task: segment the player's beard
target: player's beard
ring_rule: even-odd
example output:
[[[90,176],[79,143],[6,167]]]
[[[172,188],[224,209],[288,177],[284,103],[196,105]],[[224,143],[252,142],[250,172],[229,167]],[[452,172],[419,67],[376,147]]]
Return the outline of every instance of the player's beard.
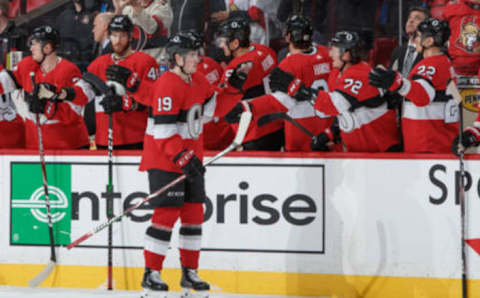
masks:
[[[120,57],[124,57],[125,56],[129,53],[130,49],[130,45],[128,42],[127,44],[123,46],[118,44],[117,45],[113,45],[112,43],[113,52],[114,52],[116,56]]]

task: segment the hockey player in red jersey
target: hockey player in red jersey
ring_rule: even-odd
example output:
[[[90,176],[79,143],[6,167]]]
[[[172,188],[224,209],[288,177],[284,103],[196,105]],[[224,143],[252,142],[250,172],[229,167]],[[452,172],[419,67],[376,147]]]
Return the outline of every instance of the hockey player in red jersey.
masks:
[[[95,94],[94,87],[85,84],[85,80],[81,80],[75,87],[75,91],[77,96],[89,101],[95,99],[96,121],[96,127],[95,142],[98,148],[106,148],[108,144],[108,115],[113,113],[113,141],[114,149],[141,149],[143,144],[143,138],[147,123],[148,112],[144,105],[139,104],[137,98],[130,96],[113,95],[105,97],[101,94]],[[131,45],[133,25],[130,19],[124,15],[117,15],[111,21],[108,26],[108,32],[114,53],[103,55],[97,58],[89,65],[87,70],[102,80],[106,82],[106,70],[109,65],[120,65],[131,69],[134,73],[135,78],[145,80],[154,81],[158,76],[159,67],[154,58],[142,52],[137,52],[132,50]],[[132,84],[129,88],[136,88]]]
[[[450,152],[451,144],[459,129],[459,117],[458,104],[447,90],[449,83],[454,84],[454,71],[450,60],[446,54],[441,51],[448,39],[450,32],[447,22],[432,18],[428,18],[417,26],[417,51],[422,52],[424,58],[413,67],[409,75],[408,79],[403,77],[397,72],[377,67],[370,73],[370,83],[375,86],[387,89],[393,92],[397,92],[405,98],[402,116],[402,132],[404,140],[404,151],[411,153],[443,153]]]
[[[284,106],[290,106],[298,102],[308,101],[313,104],[315,109],[325,115],[338,116],[341,137],[348,152],[372,152],[399,151],[399,139],[394,111],[388,109],[380,90],[368,84],[368,75],[371,69],[369,65],[363,61],[363,45],[357,33],[348,31],[342,31],[336,33],[331,42],[331,47],[329,54],[332,59],[334,68],[329,79],[330,91],[315,90],[306,86],[302,81],[291,74],[277,68],[270,74],[270,83],[272,90],[278,90],[290,95],[278,103]],[[330,141],[323,133],[313,140]],[[313,142],[313,148],[326,145]]]
[[[18,88],[12,78],[14,76],[0,65],[0,132],[2,136],[0,139],[0,148],[25,148],[25,132],[24,121],[20,115],[17,112],[15,105],[12,100],[13,92]]]
[[[237,66],[248,61],[253,63],[253,67],[244,85],[244,95],[243,99],[248,99],[263,95],[267,93],[265,83],[266,77],[276,65],[276,56],[271,49],[262,45],[249,43],[250,28],[247,20],[240,18],[233,18],[228,20],[220,26],[217,41],[218,46],[223,49],[225,56],[231,59],[225,70],[221,79],[221,83],[225,83],[229,78],[230,75]],[[249,150],[279,150],[283,143],[283,135],[281,123],[273,123],[258,130],[249,130],[245,139],[244,149]],[[231,143],[236,129],[235,125],[232,126],[222,119],[217,119],[212,123],[205,126],[205,148],[213,150],[222,149]]]
[[[278,68],[290,73],[302,80],[305,86],[328,91],[328,79],[331,69],[331,61],[326,47],[312,44],[312,38],[313,30],[310,20],[300,15],[293,15],[286,21],[286,39],[289,44],[289,54],[280,64]],[[316,113],[312,105],[306,101],[301,103],[289,106],[279,106],[271,101],[284,101],[285,94],[281,92],[275,92],[273,93],[264,95],[248,101],[255,118],[257,119],[266,114],[288,111],[289,115],[316,135],[325,131],[333,123],[333,117],[325,116],[320,113]],[[311,138],[304,134],[299,132],[298,128],[290,122],[284,121],[285,145],[285,151],[311,151]],[[227,116],[228,121],[236,122],[240,118],[233,112]],[[242,105],[238,105],[235,110],[237,114],[243,111]],[[251,123],[255,125],[256,121]]]
[[[72,86],[81,76],[80,70],[75,65],[64,58],[57,56],[56,50],[60,42],[58,31],[50,26],[42,26],[34,29],[29,39],[32,55],[21,60],[14,71],[14,76],[8,79],[12,80],[7,82],[2,81],[3,89],[7,89],[6,85],[12,86],[14,84],[28,92],[26,98],[31,113],[27,113],[25,126],[26,148],[31,149],[38,149],[38,140],[35,114],[40,114],[40,121],[43,137],[43,144],[45,149],[73,149],[87,147],[89,143],[87,131],[81,114],[83,105],[88,101],[72,96]],[[59,96],[47,97],[44,94],[54,94],[59,92]],[[32,81],[31,74],[34,75],[35,87]],[[45,89],[50,91],[45,93]]]
[[[205,46],[204,41],[204,37],[200,34],[193,30],[188,32],[194,39],[200,55],[200,62],[197,67],[197,71],[201,73],[206,77],[210,84],[216,86],[220,81],[221,77],[223,73],[223,69],[220,64],[213,59],[205,55],[205,51],[204,50]]]
[[[202,291],[210,290],[209,284],[199,278],[197,272],[200,253],[203,216],[203,203],[205,199],[203,156],[203,138],[202,129],[203,123],[217,117],[223,117],[242,97],[242,87],[251,66],[243,64],[236,68],[223,88],[214,88],[203,75],[195,71],[200,60],[195,42],[190,34],[180,32],[169,38],[166,48],[173,67],[153,83],[143,80],[134,94],[141,102],[149,107],[150,113],[145,138],[140,170],[148,172],[151,193],[177,178],[184,173],[188,178],[149,202],[155,207],[152,218],[152,224],[146,231],[144,255],[146,267],[142,285],[145,290],[150,291],[164,292],[168,290],[168,285],[162,281],[160,274],[165,256],[168,250],[174,224],[180,217],[181,221],[179,244],[182,273],[181,288]],[[125,85],[132,78],[128,70],[120,66],[110,66],[107,70],[107,78]]]
[[[480,66],[480,0],[458,0],[449,2],[443,9],[443,16],[448,23],[451,30],[451,35],[449,39],[449,43],[448,52],[451,58],[456,74],[472,76],[475,76]]]

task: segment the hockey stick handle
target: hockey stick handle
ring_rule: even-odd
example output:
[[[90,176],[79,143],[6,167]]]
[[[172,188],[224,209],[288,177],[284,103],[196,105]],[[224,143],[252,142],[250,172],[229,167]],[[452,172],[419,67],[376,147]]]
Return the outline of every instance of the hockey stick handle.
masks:
[[[48,227],[49,233],[50,247],[51,253],[50,260],[56,263],[56,256],[54,247],[53,226],[52,221],[50,200],[49,196],[46,169],[44,154],[43,138],[40,121],[40,117],[39,113],[35,113],[35,118],[37,129],[39,149],[39,153],[42,175],[42,179],[44,191],[45,199],[45,203],[47,214]],[[32,93],[35,88],[35,75],[34,71],[29,73],[32,85]]]
[[[88,239],[92,236],[109,226],[115,221],[119,221],[126,215],[132,211],[136,209],[146,202],[157,196],[161,194],[173,186],[179,183],[185,179],[187,175],[183,174],[153,193],[144,198],[129,208],[119,215],[112,218],[105,222],[101,224],[91,231],[83,235],[69,244],[66,249],[70,249],[78,245]],[[242,144],[245,135],[248,129],[249,123],[252,117],[252,113],[248,111],[241,114],[239,126],[234,141],[225,149],[212,158],[205,162],[204,163],[204,167],[214,162],[222,157],[228,153],[234,150]]]

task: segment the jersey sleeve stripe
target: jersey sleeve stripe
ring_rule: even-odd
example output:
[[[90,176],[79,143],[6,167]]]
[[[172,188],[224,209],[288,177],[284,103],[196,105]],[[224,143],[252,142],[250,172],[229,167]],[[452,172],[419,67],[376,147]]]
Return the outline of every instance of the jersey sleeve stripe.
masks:
[[[435,90],[430,81],[427,80],[423,78],[415,80],[417,82],[421,85],[426,92],[429,98],[429,102],[432,102],[435,97]]]
[[[75,82],[75,85],[79,87],[85,95],[87,97],[87,101],[90,102],[95,99],[95,92],[91,85],[81,78]]]
[[[433,102],[428,105],[424,106],[416,106],[413,102],[405,101],[403,109],[403,113],[402,117],[404,118],[416,120],[445,120],[445,103],[441,102]]]
[[[347,112],[351,108],[351,104],[349,100],[340,92],[336,90],[331,93],[330,94],[331,100],[337,111],[341,114]]]
[[[215,115],[215,111],[217,103],[217,92],[214,92],[214,94],[204,102],[203,106],[203,110],[204,122],[208,122],[209,120],[213,119],[214,115]]]
[[[288,95],[282,92],[276,91],[275,92],[271,94],[277,101],[287,109],[289,110],[295,106],[297,102]]]

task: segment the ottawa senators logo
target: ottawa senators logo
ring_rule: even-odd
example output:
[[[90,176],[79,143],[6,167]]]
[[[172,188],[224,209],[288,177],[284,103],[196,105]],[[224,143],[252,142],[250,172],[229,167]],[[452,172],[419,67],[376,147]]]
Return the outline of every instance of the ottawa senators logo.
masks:
[[[480,53],[480,30],[479,26],[476,22],[476,18],[474,17],[463,18],[460,28],[460,33],[456,42],[456,46],[469,53]]]

